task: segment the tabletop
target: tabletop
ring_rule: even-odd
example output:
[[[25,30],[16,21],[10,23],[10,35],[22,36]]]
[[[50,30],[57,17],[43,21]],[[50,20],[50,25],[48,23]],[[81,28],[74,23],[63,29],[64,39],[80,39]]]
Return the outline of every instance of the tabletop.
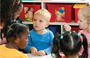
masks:
[[[36,56],[34,55],[29,53],[28,55],[27,53],[28,58],[53,58],[51,55],[51,54],[43,56]]]
[[[55,55],[53,53],[51,56],[51,54],[43,56],[36,56],[32,54],[29,53],[27,54],[28,58],[56,58],[55,57]],[[64,54],[60,54],[61,56],[61,58],[65,58],[65,55]],[[53,54],[53,57],[52,56]]]

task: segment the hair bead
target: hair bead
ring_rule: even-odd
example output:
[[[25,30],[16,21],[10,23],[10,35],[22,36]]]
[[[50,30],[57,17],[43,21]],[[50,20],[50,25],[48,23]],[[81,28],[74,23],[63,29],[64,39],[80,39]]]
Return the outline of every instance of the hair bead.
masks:
[[[76,34],[79,36],[81,36],[81,33]]]
[[[63,39],[63,36],[61,34],[60,38]]]

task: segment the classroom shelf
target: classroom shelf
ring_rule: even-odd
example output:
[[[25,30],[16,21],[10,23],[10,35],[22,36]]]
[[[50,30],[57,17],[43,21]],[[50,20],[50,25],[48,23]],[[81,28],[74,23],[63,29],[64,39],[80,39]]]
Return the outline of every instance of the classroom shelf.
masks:
[[[25,4],[26,3],[30,4],[28,3],[37,3],[35,4],[40,3],[41,5],[41,9],[46,8],[46,4],[49,3],[89,3],[90,1],[77,1],[73,0],[75,1],[71,0],[73,1],[63,0],[59,0],[61,1],[21,1]],[[62,34],[64,29],[63,26],[63,25],[67,24],[68,25],[74,26],[78,26],[77,22],[76,24],[75,21],[70,22],[72,23],[60,22],[50,22],[50,25],[60,25],[61,30],[60,28],[60,30]],[[25,24],[33,24],[33,22],[25,22],[27,21],[23,22]]]

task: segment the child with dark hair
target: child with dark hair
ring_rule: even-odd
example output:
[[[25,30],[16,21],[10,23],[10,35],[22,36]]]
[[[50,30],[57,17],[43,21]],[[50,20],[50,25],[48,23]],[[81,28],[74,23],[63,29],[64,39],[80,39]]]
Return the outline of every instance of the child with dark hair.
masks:
[[[10,20],[16,21],[14,20],[18,17],[21,12],[23,7],[22,0],[2,0],[1,3],[0,8],[1,6],[1,19],[0,17],[1,22],[1,26],[5,26],[2,24],[5,24],[7,20],[12,19]]]
[[[4,39],[7,35],[8,29],[7,31],[8,27],[9,26],[13,23],[22,23],[22,20],[20,19],[15,21],[11,20],[8,20],[4,26],[2,30],[1,28],[1,39],[3,40],[2,34],[4,33]]]
[[[82,29],[79,33],[83,33],[86,37],[88,42],[88,58],[90,58],[90,3],[87,3],[78,11],[78,18],[79,18],[78,22],[77,22],[80,29]],[[69,32],[71,29],[70,26],[67,27],[64,27],[66,29],[68,28],[69,29]],[[81,50],[79,54],[81,55],[82,54],[83,48]],[[81,37],[82,40],[82,37]],[[69,27],[69,28],[68,27]]]
[[[23,8],[22,0],[2,0],[0,5],[1,11],[0,10],[1,15],[0,20],[0,34],[1,34],[1,29],[3,29],[3,28],[6,23],[6,21],[10,19],[10,20],[15,21],[16,21],[16,19],[19,15],[21,12]],[[6,38],[3,38],[3,40],[0,39],[0,45],[3,44],[7,43],[6,40]],[[0,36],[1,36],[1,35],[0,35]]]
[[[9,24],[4,26],[6,28],[3,28],[4,33],[6,37],[7,43],[7,44],[0,45],[0,57],[3,58],[28,58],[26,55],[19,51],[18,52],[19,47],[20,49],[24,49],[28,42],[29,30],[29,28],[23,24],[18,23],[11,21],[13,20],[9,20],[5,23]],[[9,53],[8,54],[8,52],[9,52]]]
[[[79,58],[77,55],[80,50],[83,44],[84,50],[81,56],[79,57],[84,58],[88,58],[88,44],[87,39],[84,34],[79,34],[81,33],[78,34],[74,32],[68,31],[67,31],[65,32],[61,35],[57,34],[56,35],[54,38],[53,42],[52,53],[51,51],[52,55],[54,53],[56,57],[56,58],[60,58],[58,57],[62,58],[60,56],[59,50],[63,52],[65,56],[65,58]],[[84,37],[83,38],[83,43],[81,40],[80,36]]]

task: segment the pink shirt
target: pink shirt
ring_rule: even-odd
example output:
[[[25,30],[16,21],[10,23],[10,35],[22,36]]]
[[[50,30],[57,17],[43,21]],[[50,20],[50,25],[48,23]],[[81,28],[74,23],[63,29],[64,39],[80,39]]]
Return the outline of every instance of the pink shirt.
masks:
[[[86,37],[89,44],[88,47],[88,58],[90,58],[90,33],[83,33]],[[80,52],[81,52],[82,54],[83,50],[82,48]],[[82,33],[83,30],[82,30],[78,33]],[[81,40],[84,40],[82,38],[81,36]]]
[[[3,41],[0,36],[0,45],[7,43],[6,38],[3,38]],[[2,27],[0,25],[0,34],[1,32]],[[4,36],[3,33],[2,36]]]

